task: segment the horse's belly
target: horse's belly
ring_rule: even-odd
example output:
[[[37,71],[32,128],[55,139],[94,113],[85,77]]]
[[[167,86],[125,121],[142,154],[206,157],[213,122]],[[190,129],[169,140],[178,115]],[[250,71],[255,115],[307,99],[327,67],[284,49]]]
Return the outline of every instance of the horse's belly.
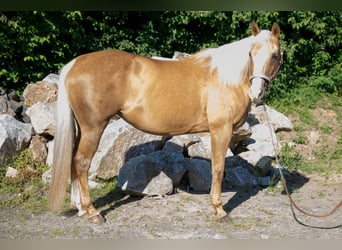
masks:
[[[181,66],[177,64],[165,65],[157,65],[149,63],[139,64],[138,59],[135,63],[135,67],[139,68],[139,72],[132,73],[129,78],[130,80],[127,86],[126,97],[120,111],[124,119],[140,130],[153,134],[170,135],[182,134],[208,130],[206,111],[206,89],[204,88],[200,77],[195,77],[196,80],[188,74],[183,74]]]
[[[206,117],[198,112],[187,112],[183,111],[176,114],[174,112],[170,112],[166,109],[149,110],[148,108],[140,107],[136,107],[138,108],[127,110],[123,110],[120,115],[129,123],[138,129],[148,133],[162,135],[175,135],[208,131],[208,123]]]

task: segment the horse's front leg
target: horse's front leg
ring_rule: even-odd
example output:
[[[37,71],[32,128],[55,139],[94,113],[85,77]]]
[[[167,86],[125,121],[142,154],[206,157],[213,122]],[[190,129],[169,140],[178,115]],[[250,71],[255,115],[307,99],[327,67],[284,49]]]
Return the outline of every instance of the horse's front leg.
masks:
[[[210,197],[212,205],[215,211],[215,215],[218,220],[220,220],[224,218],[228,218],[228,214],[224,210],[222,204],[221,192],[222,188],[222,180],[224,172],[224,165],[226,152],[232,136],[232,126],[226,125],[215,128],[210,131],[211,135],[211,148],[212,178]]]

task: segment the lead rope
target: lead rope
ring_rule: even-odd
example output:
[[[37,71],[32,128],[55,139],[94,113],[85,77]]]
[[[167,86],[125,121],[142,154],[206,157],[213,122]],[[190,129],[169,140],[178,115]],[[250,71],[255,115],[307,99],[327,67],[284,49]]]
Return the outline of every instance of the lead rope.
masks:
[[[298,207],[297,205],[292,198],[289,192],[286,184],[286,180],[282,171],[283,167],[280,163],[279,156],[278,146],[275,142],[275,140],[273,136],[272,129],[270,122],[265,104],[263,102],[263,106],[266,117],[267,122],[270,132],[272,142],[274,150],[275,150],[275,158],[277,167],[279,170],[280,175],[283,186],[286,193],[289,199],[291,208],[292,214],[295,220],[301,225],[312,228],[321,229],[334,229],[342,227],[342,224],[335,226],[328,227],[316,226],[312,226],[299,221],[295,213],[294,208],[295,208],[300,212],[308,216],[313,217],[320,218],[327,217],[331,215],[341,206],[342,206],[342,200],[329,212],[325,214],[312,214],[305,211]]]

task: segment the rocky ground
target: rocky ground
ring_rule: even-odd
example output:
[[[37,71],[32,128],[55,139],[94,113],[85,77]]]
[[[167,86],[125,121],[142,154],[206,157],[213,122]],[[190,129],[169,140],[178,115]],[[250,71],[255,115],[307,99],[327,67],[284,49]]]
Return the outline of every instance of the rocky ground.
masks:
[[[208,194],[197,194],[179,190],[174,194],[163,197],[152,197],[138,198],[111,192],[104,196],[95,198],[95,205],[106,219],[106,223],[99,225],[91,224],[79,218],[73,210],[65,210],[61,213],[57,214],[44,209],[40,211],[33,211],[29,208],[13,208],[1,207],[0,212],[0,238],[5,239],[113,239],[342,239],[342,228],[332,229],[319,229],[307,227],[299,224],[294,220],[289,205],[288,199],[279,183],[276,187],[260,190],[255,188],[247,190],[229,190],[222,193],[225,209],[230,212],[231,222],[219,222],[215,221]],[[289,183],[293,197],[300,207],[312,213],[324,213],[330,211],[342,198],[342,175],[336,175],[323,178],[317,175],[311,176],[299,176]],[[299,220],[307,225],[324,227],[335,226],[342,223],[342,207],[337,212],[328,218],[320,219],[311,218],[297,213]]]

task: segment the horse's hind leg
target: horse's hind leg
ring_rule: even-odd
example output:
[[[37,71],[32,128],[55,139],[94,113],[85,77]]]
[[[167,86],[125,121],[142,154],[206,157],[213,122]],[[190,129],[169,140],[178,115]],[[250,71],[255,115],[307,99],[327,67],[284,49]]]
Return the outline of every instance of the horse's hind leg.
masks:
[[[78,146],[74,157],[73,164],[71,172],[72,179],[72,183],[71,185],[72,189],[71,193],[72,199],[72,203],[77,206],[79,216],[86,219],[96,223],[100,223],[104,222],[103,217],[97,212],[92,203],[91,198],[89,193],[88,178],[88,172],[90,165],[92,159],[96,151],[103,131],[107,123],[106,122],[99,125],[93,127],[85,126],[80,126],[80,138]]]

